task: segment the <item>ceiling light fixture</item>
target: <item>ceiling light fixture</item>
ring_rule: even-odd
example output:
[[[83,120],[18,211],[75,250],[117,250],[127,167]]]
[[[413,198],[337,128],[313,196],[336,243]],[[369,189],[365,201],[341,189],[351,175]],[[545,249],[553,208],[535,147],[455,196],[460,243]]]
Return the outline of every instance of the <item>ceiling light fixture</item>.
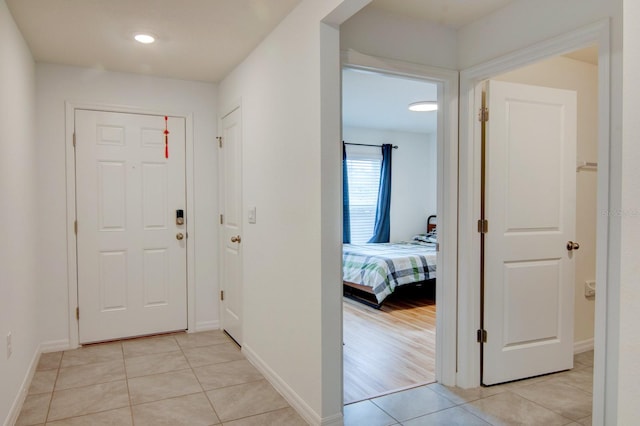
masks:
[[[134,35],[134,39],[139,42],[145,44],[150,44],[156,41],[156,37],[150,34],[146,33],[138,33]]]
[[[438,109],[438,105],[436,101],[418,101],[420,102],[416,102],[409,104],[408,108],[410,111],[421,112],[426,112],[435,111]]]

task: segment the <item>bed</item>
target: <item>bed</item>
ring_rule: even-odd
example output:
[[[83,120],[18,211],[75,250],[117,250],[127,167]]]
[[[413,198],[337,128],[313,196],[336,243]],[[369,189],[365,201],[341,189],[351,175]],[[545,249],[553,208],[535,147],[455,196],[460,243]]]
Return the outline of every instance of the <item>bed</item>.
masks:
[[[427,234],[419,236],[415,236],[413,241],[394,243],[362,244],[343,244],[343,282],[346,296],[351,297],[375,307],[379,308],[386,297],[393,293],[398,286],[420,283],[435,279],[436,267],[436,251],[434,234]],[[353,290],[370,294],[375,296],[376,304],[357,296]]]

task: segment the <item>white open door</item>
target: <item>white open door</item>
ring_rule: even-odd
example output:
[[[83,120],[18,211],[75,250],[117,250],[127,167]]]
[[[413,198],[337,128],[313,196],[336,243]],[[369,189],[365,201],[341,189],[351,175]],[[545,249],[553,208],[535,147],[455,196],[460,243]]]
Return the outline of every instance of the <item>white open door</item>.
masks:
[[[242,144],[241,115],[239,107],[222,119],[222,139],[220,145],[220,159],[219,163],[221,218],[221,255],[220,272],[222,327],[238,344],[242,344],[242,239],[241,235],[242,227]]]
[[[185,119],[168,117],[169,143],[169,158],[165,158],[165,118],[160,116],[81,110],[75,111],[77,241],[79,324],[79,342],[84,343],[187,329],[186,270],[186,224],[179,224],[176,217],[178,210],[184,211],[186,201],[185,184]]]
[[[488,221],[488,231],[485,235],[484,324],[487,335],[483,348],[483,384],[488,385],[569,369],[573,366],[574,271],[573,248],[575,232],[576,154],[576,92],[495,81],[489,81],[487,88],[487,105],[489,109],[486,137],[486,156],[485,217]]]

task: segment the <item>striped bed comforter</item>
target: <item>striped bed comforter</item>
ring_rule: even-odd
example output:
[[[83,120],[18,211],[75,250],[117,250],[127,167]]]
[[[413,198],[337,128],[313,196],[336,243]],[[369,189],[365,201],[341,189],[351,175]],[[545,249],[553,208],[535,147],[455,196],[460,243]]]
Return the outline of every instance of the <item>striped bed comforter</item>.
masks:
[[[435,278],[436,270],[436,257],[435,244],[415,241],[408,242],[373,244],[361,244],[357,245],[343,244],[343,281],[371,287],[379,304],[394,291],[397,286],[408,284]]]

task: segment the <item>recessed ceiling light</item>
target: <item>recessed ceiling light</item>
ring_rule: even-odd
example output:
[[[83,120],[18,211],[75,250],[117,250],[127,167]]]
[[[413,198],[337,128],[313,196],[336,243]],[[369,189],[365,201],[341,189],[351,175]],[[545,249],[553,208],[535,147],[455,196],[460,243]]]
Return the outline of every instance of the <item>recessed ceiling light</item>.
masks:
[[[137,33],[139,34],[135,34],[134,39],[139,42],[145,44],[150,44],[156,41],[156,37],[150,34],[146,33]]]
[[[419,102],[415,102],[410,104],[408,107],[409,110],[419,112],[426,112],[435,111],[438,109],[438,105],[436,101],[421,101]]]

